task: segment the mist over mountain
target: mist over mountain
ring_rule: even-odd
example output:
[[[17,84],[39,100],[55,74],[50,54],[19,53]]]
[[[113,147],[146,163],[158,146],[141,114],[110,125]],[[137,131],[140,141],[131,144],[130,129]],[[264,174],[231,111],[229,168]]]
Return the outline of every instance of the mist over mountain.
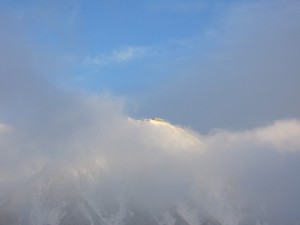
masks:
[[[267,127],[237,133],[226,131],[217,131],[208,135],[200,135],[193,131],[176,126],[160,119],[134,120],[119,116],[113,122],[93,124],[89,127],[79,127],[80,135],[69,134],[68,143],[63,143],[64,149],[52,153],[45,151],[39,143],[34,150],[28,150],[28,144],[36,139],[28,137],[19,144],[14,136],[20,137],[16,129],[3,124],[1,126],[1,162],[0,224],[52,225],[91,224],[125,224],[135,225],[140,224],[181,225],[208,224],[212,225],[265,224],[295,224],[299,219],[298,209],[299,203],[299,178],[293,171],[299,169],[299,150],[300,122],[295,120],[281,121]],[[34,158],[20,157],[23,151],[40,156]],[[4,163],[4,157],[15,163]],[[286,211],[292,205],[294,210]]]
[[[2,60],[0,78],[0,118],[0,225],[58,225],[91,224],[138,225],[142,224],[177,225],[253,225],[263,224],[276,225],[294,225],[300,222],[300,181],[298,172],[300,168],[300,121],[293,119],[280,120],[268,125],[249,130],[235,131],[221,129],[202,134],[191,129],[170,123],[158,118],[142,120],[131,118],[126,111],[126,103],[123,99],[107,94],[93,94],[57,86],[46,77],[41,75],[22,57],[22,53],[8,42],[4,47],[21,53],[17,55],[6,55],[0,51]],[[18,63],[17,67],[8,61]]]
[[[300,225],[300,134],[299,25],[300,5],[298,0],[226,1],[135,1],[57,1],[4,1],[0,2],[0,225]]]

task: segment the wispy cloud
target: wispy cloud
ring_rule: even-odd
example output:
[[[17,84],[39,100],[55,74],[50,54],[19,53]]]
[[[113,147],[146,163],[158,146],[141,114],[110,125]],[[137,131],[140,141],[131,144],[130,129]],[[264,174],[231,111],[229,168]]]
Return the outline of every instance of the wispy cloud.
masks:
[[[102,54],[94,56],[88,56],[83,60],[84,65],[93,66],[101,66],[118,63],[123,63],[131,61],[135,59],[143,57],[146,53],[147,51],[147,47],[139,46],[126,46],[126,47],[116,50],[115,50],[110,53],[106,54]]]
[[[96,94],[92,96],[77,91],[62,90],[47,79],[43,79],[35,69],[38,65],[30,58],[32,48],[20,48],[21,42],[17,39],[0,40],[0,86],[0,200],[7,199],[1,186],[8,187],[16,180],[18,193],[26,193],[18,181],[25,179],[32,180],[30,175],[36,174],[47,167],[54,170],[60,166],[86,172],[100,180],[90,187],[101,191],[102,185],[107,185],[102,192],[95,192],[95,202],[117,189],[128,188],[134,203],[143,210],[163,208],[170,203],[183,201],[185,198],[192,199],[198,206],[217,218],[224,224],[296,224],[300,221],[299,211],[300,187],[299,173],[300,167],[300,120],[277,121],[272,125],[249,130],[232,132],[220,130],[208,135],[195,134],[168,124],[160,124],[138,123],[134,120],[128,120],[128,115],[122,111],[122,102]],[[187,88],[176,87],[180,92],[159,108],[172,111],[170,116],[179,113],[181,117],[191,117],[194,122],[221,122],[213,117],[213,111],[220,112],[217,116],[229,115],[237,122],[253,113],[253,99],[261,99],[264,92],[250,87],[250,95],[257,91],[258,95],[247,100],[244,90],[249,83],[261,84],[263,80],[243,80],[241,87],[233,86],[230,90],[238,87],[232,95],[242,96],[242,101],[235,101],[234,112],[228,105],[234,98],[219,98],[223,103],[218,108],[214,108],[215,101],[210,99],[211,92],[198,92],[209,88],[209,82],[204,82],[203,89],[192,85],[201,83],[198,76],[188,82]],[[270,41],[272,49],[279,47],[273,43],[281,43],[279,50],[260,56],[256,53],[264,53],[268,48],[258,49],[267,42],[251,46],[249,39],[242,42],[249,50],[236,46],[230,49],[230,54],[235,50],[236,57],[230,58],[234,63],[240,55],[249,54],[248,60],[253,60],[252,65],[266,69],[252,72],[260,77],[269,68],[268,64],[257,63],[257,59],[271,59],[272,76],[266,76],[268,86],[279,93],[288,93],[293,88],[298,91],[298,78],[287,83],[288,89],[278,87],[269,81],[275,80],[274,71],[281,69],[274,62],[286,62],[281,58],[266,57],[278,52],[282,56],[298,55],[297,45],[293,45],[291,33],[287,32],[292,53],[286,53],[288,46],[281,42]],[[86,58],[85,64],[97,66],[129,62],[148,54],[148,48],[128,46],[110,53]],[[266,222],[256,221],[255,211],[248,210],[246,199],[263,211]],[[273,93],[266,100],[287,110],[289,106],[282,104],[287,98],[282,100]],[[242,61],[243,68],[235,67],[224,72],[249,70],[250,65]],[[282,65],[286,80],[289,74],[298,74]],[[228,66],[225,61],[215,65],[222,70]],[[191,147],[201,150],[201,154],[184,150]],[[289,66],[300,57],[287,57]],[[89,180],[79,180],[83,186],[89,188]],[[163,93],[154,100],[157,101],[170,91],[165,88]],[[273,108],[266,104],[268,108],[267,114],[270,119]],[[254,214],[249,220],[255,222],[247,223],[245,216]],[[295,98],[293,106],[298,106],[296,95],[287,95]],[[21,214],[24,218],[29,208],[26,201],[26,210]],[[204,101],[192,97],[204,95]],[[94,167],[102,174],[94,175]],[[248,105],[252,108],[248,111],[242,108]],[[181,102],[191,102],[190,107]],[[192,224],[201,224],[196,219]],[[192,111],[192,116],[184,112]],[[207,108],[210,114],[204,114]],[[266,25],[259,30],[265,30]],[[69,61],[75,60],[70,56]],[[92,166],[98,164],[103,167]],[[285,28],[287,23],[282,23]]]
[[[238,148],[238,146],[248,146],[248,148],[241,148],[244,149],[256,149],[265,147],[270,148],[276,150],[280,152],[288,152],[295,153],[300,151],[300,124],[299,120],[279,120],[268,126],[255,129],[237,132],[232,132],[225,130],[220,130],[216,131],[212,136],[207,137],[207,146],[215,148]]]
[[[61,89],[48,80],[40,79],[39,73],[33,69],[37,64],[30,62],[30,57],[17,46],[2,41],[2,47],[8,54],[0,53],[0,122],[0,200],[7,198],[5,190],[16,182],[17,193],[23,193],[24,187],[17,183],[21,180],[30,181],[32,177],[48,168],[54,170],[56,175],[64,169],[80,174],[87,174],[99,182],[91,183],[87,180],[78,179],[86,190],[95,190],[95,196],[105,196],[120,187],[121,191],[128,191],[130,200],[146,212],[149,207],[156,208],[190,199],[198,206],[225,224],[235,225],[243,223],[248,201],[264,207],[268,224],[297,224],[293,221],[299,221],[299,196],[300,124],[299,120],[279,121],[270,126],[239,132],[219,131],[207,136],[188,131],[171,125],[152,122],[139,123],[134,120],[128,120],[128,115],[122,111],[122,102],[102,95],[88,95],[84,93]],[[123,62],[130,59],[132,53],[114,53],[116,62]],[[286,214],[279,219],[276,215],[285,210]],[[196,219],[192,224],[201,224]],[[256,220],[255,214],[250,219]],[[102,191],[103,185],[108,185]]]
[[[262,122],[269,122],[286,117],[299,118],[300,108],[298,101],[300,94],[299,84],[300,80],[299,71],[300,46],[299,37],[300,31],[299,20],[299,12],[300,6],[299,1],[256,1],[243,4],[236,2],[220,14],[219,23],[213,32],[195,44],[190,45],[197,50],[188,52],[190,59],[176,64],[182,71],[178,70],[182,75],[182,79],[176,80],[162,84],[160,90],[156,87],[143,96],[139,96],[142,112],[139,114],[156,114],[173,120],[191,124],[195,128],[206,131],[213,127],[234,128],[242,129],[255,126]],[[198,119],[198,115],[203,116]]]

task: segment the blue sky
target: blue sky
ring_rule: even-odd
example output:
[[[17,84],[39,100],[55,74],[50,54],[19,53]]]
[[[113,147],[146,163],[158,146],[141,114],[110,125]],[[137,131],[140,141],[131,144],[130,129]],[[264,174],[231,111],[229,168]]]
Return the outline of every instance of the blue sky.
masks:
[[[177,60],[188,58],[196,48],[203,51],[210,46],[206,36],[213,34],[218,18],[217,12],[230,5],[230,1],[220,1],[213,3],[201,1],[67,1],[3,1],[2,7],[12,11],[20,21],[21,26],[26,27],[25,31],[32,42],[40,44],[55,56],[64,60],[73,68],[73,73],[67,82],[73,82],[88,89],[99,90],[103,88],[118,93],[130,92],[136,86],[145,86],[149,83],[158,82],[165,77],[173,74],[172,68],[176,71]]]
[[[209,183],[208,193],[215,198],[221,190],[221,202],[225,199],[220,181],[224,181],[224,188],[233,187],[242,202],[247,199],[265,209],[270,220],[269,224],[299,224],[300,190],[299,168],[300,164],[300,0],[197,0],[149,1],[103,0],[94,1],[48,0],[0,0],[0,186],[15,179],[19,185],[20,178],[41,170],[43,165],[55,168],[59,165],[91,165],[91,159],[98,161],[98,156],[112,162],[112,179],[127,181],[132,193],[148,193],[139,188],[140,184],[153,183],[144,190],[154,189],[153,195],[160,201],[164,194],[182,187],[189,178],[196,179],[197,183],[187,183],[188,197],[201,184]],[[191,140],[166,122],[153,127],[135,120],[159,117],[176,126],[186,128],[199,138],[201,145],[197,149],[205,151],[197,157],[184,149],[178,156],[173,150]],[[220,201],[210,202],[213,216],[220,208]],[[155,192],[160,186],[163,191],[161,196]],[[171,177],[177,178],[179,174],[175,187]],[[234,209],[246,209],[238,206],[233,203]],[[200,191],[196,196],[206,196]],[[223,214],[227,219],[228,211]],[[233,224],[230,220],[224,224]]]
[[[129,193],[144,193],[149,197],[149,189],[155,190],[153,194],[159,201],[178,188],[186,186],[188,196],[196,191],[199,184],[208,184],[208,193],[199,191],[200,207],[207,193],[217,200],[210,201],[202,208],[212,207],[211,214],[215,216],[227,195],[219,185],[224,180],[224,190],[237,190],[238,199],[265,209],[269,220],[268,224],[300,224],[300,180],[299,175],[300,153],[300,0],[160,0],[18,0],[0,0],[0,199],[4,185],[11,188],[10,181],[15,179],[19,185],[22,179],[48,165],[56,169],[58,165],[92,165],[91,160],[108,159],[108,171],[112,168],[112,181],[125,181],[125,187],[133,187]],[[190,131],[202,142],[196,149],[202,152],[196,156],[186,149],[178,154],[172,151],[195,138],[181,139],[181,132],[167,123],[152,127],[138,120],[159,117],[174,125]],[[225,207],[224,220],[224,224],[233,224]],[[150,186],[145,189],[139,187],[146,176]],[[234,203],[229,209],[248,209]],[[183,198],[175,192],[175,200]]]
[[[129,113],[137,117],[149,117],[158,116],[199,129],[207,130],[218,127],[231,128],[245,128],[267,123],[277,119],[288,118],[299,118],[300,108],[298,101],[299,69],[299,3],[294,0],[283,1],[259,0],[238,1],[234,0],[204,1],[197,0],[131,1],[109,0],[89,1],[12,1],[0,0],[1,18],[0,31],[13,45],[30,49],[29,53],[35,62],[35,67],[40,70],[56,83],[63,86],[79,88],[92,93],[108,92],[126,99],[129,103]]]

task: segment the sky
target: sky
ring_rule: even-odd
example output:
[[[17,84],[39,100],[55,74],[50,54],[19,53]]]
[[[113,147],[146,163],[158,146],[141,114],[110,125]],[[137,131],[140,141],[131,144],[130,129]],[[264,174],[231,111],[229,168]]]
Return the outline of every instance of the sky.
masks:
[[[186,57],[193,48],[193,39],[197,39],[210,30],[209,25],[214,22],[213,15],[219,6],[210,3],[198,2],[141,1],[83,1],[27,1],[6,1],[1,5],[14,13],[11,19],[16,21],[27,36],[30,42],[39,43],[54,55],[70,66],[74,70],[69,77],[65,77],[64,82],[69,82],[94,91],[108,90],[118,94],[130,94],[139,92],[156,84],[162,82],[165,77],[170,77],[176,60]],[[202,44],[202,48],[207,46]]]
[[[21,180],[38,171],[46,164],[50,167],[88,165],[99,156],[107,159],[111,167],[108,174],[115,180],[127,183],[133,193],[141,193],[136,198],[143,196],[150,191],[162,190],[152,201],[159,201],[169,193],[175,202],[180,195],[190,196],[202,203],[202,195],[208,194],[208,210],[229,225],[234,225],[235,212],[223,211],[220,207],[224,191],[228,183],[235,189],[238,196],[261,204],[271,224],[299,224],[300,182],[299,172],[300,128],[300,74],[300,2],[296,0],[277,0],[155,1],[120,1],[116,0],[82,1],[40,1],[36,0],[22,1],[0,0],[0,187],[7,187],[8,183]],[[135,120],[160,116],[177,128],[154,127],[143,125]],[[199,140],[198,153],[184,151],[187,132]],[[141,178],[149,187],[138,185]],[[181,129],[179,133],[172,133],[176,128]],[[236,203],[229,203],[231,209]],[[4,189],[0,188],[0,198]]]
[[[56,84],[70,88],[76,88],[94,93],[106,93],[125,98],[128,102],[128,111],[137,118],[154,117],[163,117],[175,123],[183,124],[205,132],[215,128],[244,129],[270,123],[276,119],[299,118],[300,109],[298,104],[299,88],[299,15],[299,3],[293,0],[285,1],[278,0],[246,1],[227,0],[211,1],[117,1],[8,1],[2,0],[0,4],[2,13],[1,32],[14,45],[23,42],[27,47],[32,49],[32,57],[37,60],[40,68],[47,67],[42,71]]]
[[[239,212],[230,210],[238,208],[234,200],[227,202],[229,208],[221,209],[225,189],[231,185],[239,200],[247,199],[263,208],[270,224],[299,224],[300,180],[299,174],[300,126],[300,62],[300,2],[296,0],[218,0],[214,1],[166,0],[137,1],[105,0],[60,0],[49,1],[27,0],[0,0],[0,196],[9,183],[21,180],[38,171],[46,165],[53,169],[60,165],[89,167],[97,157],[105,158],[110,166],[109,173],[110,180],[125,182],[137,199],[147,200],[146,193],[152,193],[154,201],[180,200],[180,196],[189,196],[215,215],[227,225],[239,224]],[[136,120],[159,116],[177,127],[154,127],[141,123]],[[186,151],[186,138],[189,134],[200,140],[195,147],[200,153],[195,155],[193,151]],[[147,177],[148,184],[140,185],[139,180]]]

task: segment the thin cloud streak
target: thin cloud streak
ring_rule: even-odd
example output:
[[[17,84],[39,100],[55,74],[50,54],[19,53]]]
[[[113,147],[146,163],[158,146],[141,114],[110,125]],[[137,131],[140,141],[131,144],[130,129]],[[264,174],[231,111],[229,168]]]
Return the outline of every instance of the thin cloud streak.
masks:
[[[99,67],[107,65],[111,65],[129,62],[139,58],[142,58],[147,52],[148,51],[146,47],[134,46],[128,46],[121,49],[112,51],[110,54],[106,54],[98,55],[94,57],[86,57],[83,62],[84,65],[91,66],[95,66]]]
[[[206,212],[225,225],[253,224],[292,225],[300,222],[300,181],[299,177],[300,163],[300,121],[296,119],[279,120],[270,125],[237,131],[219,130],[204,134],[164,122],[142,121],[131,119],[124,109],[124,103],[120,98],[101,94],[89,94],[76,90],[66,90],[56,86],[51,78],[43,75],[31,57],[32,49],[23,46],[17,34],[14,39],[1,38],[0,67],[0,204],[5,203],[7,199],[17,200],[8,209],[22,215],[27,213],[30,205],[27,200],[32,196],[27,193],[37,193],[34,185],[30,183],[35,178],[47,178],[50,173],[55,179],[73,176],[76,184],[81,187],[84,193],[90,193],[95,204],[105,196],[115,195],[121,199],[116,211],[124,214],[124,206],[132,203],[148,213],[150,208],[161,212],[171,205],[188,218],[191,224],[199,224],[201,219],[194,215],[198,209]],[[121,63],[134,58],[135,49],[109,54],[116,62]],[[189,118],[195,123],[215,119],[195,111]],[[69,184],[56,193],[58,197],[70,192],[75,185]],[[164,105],[172,110],[171,115],[178,113],[172,106],[178,104],[179,97]],[[48,211],[40,203],[39,213],[31,216],[37,221],[44,221],[38,217]],[[218,113],[225,113],[231,97],[218,107]],[[187,102],[191,95],[199,96],[199,92],[188,92],[186,88],[182,99]],[[107,215],[107,224],[117,224],[119,217],[114,220]],[[206,108],[197,101],[192,101],[193,108],[199,105],[204,111]],[[252,110],[238,113],[246,118]],[[235,89],[233,96],[240,93],[241,89]],[[24,208],[17,205],[25,199]],[[196,84],[200,81],[196,78],[191,80]],[[209,99],[205,97],[205,101],[214,104]],[[191,115],[181,114],[181,117]],[[188,109],[183,107],[182,112]]]
[[[300,220],[299,193],[300,184],[298,174],[300,157],[299,153],[300,125],[299,120],[285,120],[276,122],[272,125],[244,131],[216,131],[210,134],[203,134],[166,123],[140,122],[130,118],[124,111],[123,102],[110,96],[90,95],[77,91],[63,90],[57,87],[48,79],[42,79],[31,63],[30,57],[17,58],[26,54],[26,48],[20,53],[21,49],[11,45],[5,45],[11,54],[3,56],[6,61],[1,60],[1,97],[0,168],[0,198],[5,199],[10,191],[15,189],[17,193],[25,193],[18,189],[20,182],[28,182],[33,176],[50,171],[56,176],[70,170],[75,177],[85,177],[80,185],[94,193],[94,198],[115,194],[112,190],[121,189],[125,199],[130,199],[142,209],[147,211],[150,207],[156,209],[163,209],[168,205],[180,205],[178,210],[189,215],[194,210],[187,207],[185,201],[192,201],[196,205],[227,225],[238,225],[250,217],[243,209],[254,209],[260,211],[251,217],[255,220],[263,207],[264,217],[258,220],[272,224],[292,224]],[[18,62],[19,67],[10,66],[7,62]]]

